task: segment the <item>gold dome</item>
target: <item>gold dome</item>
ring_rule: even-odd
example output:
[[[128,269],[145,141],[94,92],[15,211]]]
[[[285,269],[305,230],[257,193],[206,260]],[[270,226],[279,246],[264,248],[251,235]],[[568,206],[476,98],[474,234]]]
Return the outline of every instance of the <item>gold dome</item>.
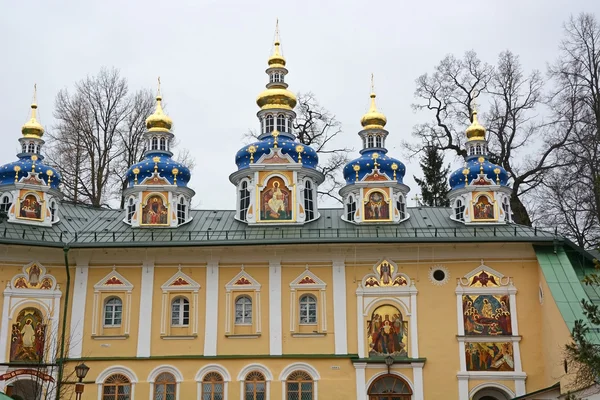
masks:
[[[466,130],[467,140],[471,141],[472,140],[485,140],[485,136],[486,130],[483,126],[479,124],[477,116],[477,112],[475,109],[472,114],[472,122],[470,126]]]
[[[146,126],[148,131],[155,132],[169,132],[172,126],[172,120],[169,116],[165,114],[162,108],[162,97],[160,91],[160,77],[158,80],[158,91],[156,101],[157,102],[155,112],[146,119]]]
[[[371,80],[371,96],[370,94],[371,102],[370,107],[368,111],[361,119],[361,124],[364,129],[383,129],[387,123],[387,119],[384,114],[378,111],[376,105],[375,99],[376,95],[374,91],[374,78],[372,73]]]
[[[259,107],[264,110],[268,109],[279,108],[293,110],[297,103],[296,96],[290,91],[284,88],[277,88],[273,87],[264,91],[258,95],[256,102]]]
[[[37,108],[36,100],[37,94],[36,85],[34,85],[34,97],[33,101],[31,105],[31,116],[30,120],[23,125],[21,129],[23,136],[28,137],[34,137],[41,138],[44,132],[44,129],[40,123],[36,120]]]

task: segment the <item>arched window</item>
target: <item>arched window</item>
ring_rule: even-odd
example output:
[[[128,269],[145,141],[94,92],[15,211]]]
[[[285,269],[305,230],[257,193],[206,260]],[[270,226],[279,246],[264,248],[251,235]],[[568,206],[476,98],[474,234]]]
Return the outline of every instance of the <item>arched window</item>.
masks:
[[[317,301],[315,297],[311,295],[307,294],[300,297],[299,302],[300,307],[299,318],[299,323],[312,325],[317,323]]]
[[[477,391],[477,393],[471,398],[474,400],[508,400],[514,396],[509,395],[502,390],[495,388],[491,387],[487,387]]]
[[[382,137],[378,135],[376,136],[375,137],[375,147],[382,148],[383,146],[383,144]]]
[[[306,180],[305,184],[304,195],[304,205],[306,216],[306,221],[310,221],[314,219],[315,215],[314,198],[314,192],[312,184],[310,180]]]
[[[239,219],[245,222],[246,218],[248,209],[250,205],[250,193],[248,189],[248,181],[242,181],[239,192],[240,205],[239,212]]]
[[[177,204],[177,214],[178,224],[180,225],[186,222],[186,206],[184,197],[182,196]]]
[[[277,117],[277,130],[280,132],[286,132],[287,125],[286,123],[286,119],[285,115],[281,114],[280,113]]]
[[[162,137],[160,139],[160,150],[166,150],[166,138]]]
[[[457,199],[455,203],[455,209],[454,207],[455,215],[455,219],[456,219],[460,221],[464,221],[464,215],[465,207],[461,199]]]
[[[469,147],[469,156],[471,156],[475,154],[475,150],[474,147],[470,146],[472,147]]]
[[[6,213],[9,211],[11,203],[11,199],[9,195],[3,195],[0,204],[0,211]]]
[[[367,147],[370,148],[374,147],[374,139],[372,135],[369,135],[367,138]]]
[[[363,148],[366,148],[367,146],[367,144],[366,137],[364,137],[362,138]]]
[[[257,371],[252,371],[246,375],[244,389],[245,395],[244,400],[262,400],[266,399],[266,378],[261,372]]]
[[[510,222],[512,220],[511,215],[509,198],[508,197],[504,197],[502,203],[502,208],[504,212],[506,222]]]
[[[27,145],[26,143],[22,143],[22,152],[25,153],[27,152]]]
[[[56,219],[56,213],[57,209],[56,207],[56,203],[55,201],[51,201],[50,206],[51,222],[54,222]]]
[[[347,218],[348,221],[354,221],[356,210],[356,202],[353,196],[352,195],[348,197],[348,202],[346,206]]]
[[[286,400],[312,400],[314,397],[313,393],[314,391],[314,383],[310,375],[303,371],[294,371],[287,377],[286,382]]]
[[[274,117],[271,115],[267,115],[265,119],[265,133],[271,133],[274,129],[275,128]]]
[[[411,400],[412,391],[409,385],[404,380],[397,376],[393,375],[385,375],[376,379],[371,385],[368,390],[368,396],[370,400],[386,400],[390,399],[399,400]]]
[[[404,197],[401,193],[398,197],[396,205],[398,211],[400,215],[400,219],[404,219],[406,216],[406,205]]]
[[[120,298],[116,297],[111,297],[107,299],[104,308],[104,327],[117,327],[121,326],[122,316],[122,302]]]
[[[106,379],[103,384],[102,400],[131,400],[131,384],[129,379],[125,376],[121,374],[113,374]]]
[[[130,198],[128,202],[127,211],[127,221],[131,223],[132,219],[136,209],[134,198]]]
[[[482,148],[480,144],[477,144],[476,147],[476,154],[482,154]]]
[[[282,73],[278,72],[274,72],[270,74],[270,82],[273,83],[282,83],[284,78]]]
[[[154,383],[154,393],[153,400],[176,400],[176,392],[177,388],[175,376],[168,372],[162,372],[156,379]]]
[[[157,150],[158,148],[158,138],[156,137],[152,137],[151,142],[151,150]]]
[[[261,119],[260,124],[261,122],[261,132],[263,133],[267,132],[266,131],[265,119]]]
[[[34,153],[35,151],[35,144],[32,142],[30,142],[28,146],[28,152],[30,153]]]
[[[189,317],[190,313],[189,306],[189,302],[187,298],[181,297],[177,297],[172,301],[171,316],[171,325],[176,327],[181,326],[189,326]]]
[[[292,131],[292,119],[290,118],[286,118],[287,123],[287,127],[286,132],[291,133]]]
[[[224,400],[224,382],[223,377],[219,373],[215,372],[210,372],[204,376],[202,383],[202,400]]]
[[[235,324],[242,325],[247,325],[252,323],[252,300],[247,296],[243,295],[238,297],[235,302]]]

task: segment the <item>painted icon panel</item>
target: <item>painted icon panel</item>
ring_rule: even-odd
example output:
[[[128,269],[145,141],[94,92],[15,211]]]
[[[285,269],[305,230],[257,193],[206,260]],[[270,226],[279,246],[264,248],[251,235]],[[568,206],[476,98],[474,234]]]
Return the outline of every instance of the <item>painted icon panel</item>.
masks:
[[[384,193],[378,191],[374,191],[368,195],[368,199],[364,206],[364,210],[365,220],[373,221],[384,220],[390,220],[389,206],[389,202],[386,202]]]
[[[468,371],[514,371],[514,363],[513,346],[511,342],[493,342],[489,343],[465,343],[466,362]]]
[[[261,193],[261,220],[284,221],[293,221],[292,204],[292,195],[289,189],[285,185],[284,181],[279,177],[273,177],[267,181],[265,188]]]
[[[30,219],[41,220],[42,206],[36,197],[32,194],[27,194],[20,202],[20,207],[19,214],[20,218],[25,218]]]
[[[463,295],[463,311],[465,335],[512,335],[509,295]]]
[[[165,204],[164,199],[159,195],[150,195],[147,200],[146,204],[143,208],[142,213],[142,223],[148,225],[164,225],[168,224],[168,208]]]
[[[492,205],[486,195],[481,195],[477,200],[473,207],[474,219],[481,220],[494,219],[494,210],[493,203]]]
[[[43,322],[43,318],[41,312],[37,309],[29,307],[22,310],[17,317],[17,323],[13,324],[12,327],[10,353],[10,362],[20,361],[42,362],[43,360],[46,326]]]
[[[375,310],[367,324],[369,352],[369,357],[377,357],[391,355],[397,357],[407,357],[408,331],[408,322],[403,320],[402,314],[397,308],[391,305],[382,305]]]

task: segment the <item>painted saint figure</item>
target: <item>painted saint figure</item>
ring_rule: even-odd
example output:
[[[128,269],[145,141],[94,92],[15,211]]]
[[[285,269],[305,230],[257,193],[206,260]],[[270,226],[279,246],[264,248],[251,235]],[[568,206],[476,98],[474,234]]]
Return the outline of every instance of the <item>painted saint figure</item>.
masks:
[[[373,313],[371,320],[367,322],[368,337],[369,343],[369,355],[377,357],[380,356],[393,355],[399,357],[407,357],[406,344],[406,322],[402,320],[402,315],[394,306],[388,305],[378,307]]]
[[[142,219],[144,224],[151,225],[166,225],[168,222],[168,211],[161,197],[157,195],[149,197],[147,203],[144,207],[142,211]]]
[[[265,189],[261,194],[261,219],[266,220],[278,220],[283,221],[292,219],[291,200],[291,194],[285,185],[284,181],[278,177],[273,177],[265,184]]]
[[[10,350],[10,362],[21,361],[33,361],[38,362],[43,361],[45,337],[45,332],[46,326],[43,322],[41,312],[34,308],[25,308],[17,315],[16,323],[12,326]]]
[[[41,219],[41,211],[42,209],[40,204],[35,196],[31,194],[29,194],[21,201],[20,206],[20,210],[19,215],[21,218],[36,219]]]
[[[496,295],[463,295],[463,315],[465,335],[512,335],[511,318],[509,304],[509,295],[504,295],[500,296]]]
[[[391,281],[391,268],[389,263],[385,262],[383,262],[380,267],[380,279],[384,285],[389,285]]]
[[[491,204],[486,196],[483,195],[479,197],[477,203],[473,207],[474,215],[474,219],[494,219],[494,209],[492,204]]]
[[[275,181],[273,187],[271,198],[267,202],[270,210],[269,212],[272,218],[279,218],[279,213],[285,211],[284,202],[284,197],[279,187],[279,182]]]
[[[384,220],[389,219],[389,204],[385,200],[384,195],[380,192],[377,191],[370,194],[368,198],[368,201],[365,205],[365,220]]]

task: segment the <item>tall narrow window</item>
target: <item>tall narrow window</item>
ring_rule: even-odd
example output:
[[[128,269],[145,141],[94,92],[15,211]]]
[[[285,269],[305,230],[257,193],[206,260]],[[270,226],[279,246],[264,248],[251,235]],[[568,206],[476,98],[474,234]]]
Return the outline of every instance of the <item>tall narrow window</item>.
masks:
[[[117,327],[121,326],[122,316],[122,302],[120,298],[115,297],[111,297],[106,301],[104,309],[104,327]]]
[[[151,150],[157,150],[158,148],[158,138],[156,137],[152,137],[151,142]]]
[[[376,136],[375,137],[375,147],[380,148],[384,147],[383,146],[382,141],[382,137],[378,135]]]
[[[274,121],[274,117],[271,115],[267,115],[265,119],[265,133],[270,133],[274,130],[275,126]]]
[[[356,200],[355,202],[353,195],[349,196],[348,201],[346,206],[347,220],[350,221],[354,221],[355,217],[356,209]]]
[[[162,137],[160,139],[160,150],[166,150],[166,138]]]
[[[245,395],[244,400],[266,400],[266,378],[261,372],[257,371],[252,371],[246,376],[245,381],[244,389]]]
[[[176,400],[176,380],[173,374],[166,372],[162,372],[156,379],[154,383],[154,393],[153,400]]]
[[[374,147],[374,139],[372,135],[369,135],[367,140],[368,144],[368,148],[370,148]]]
[[[6,213],[9,211],[11,203],[11,198],[7,195],[3,195],[2,198],[0,205],[0,211]]]
[[[457,199],[455,203],[455,218],[460,221],[464,221],[464,215],[465,207],[461,199]]]
[[[402,194],[398,195],[398,199],[396,204],[398,212],[399,212],[401,220],[405,218],[406,214],[406,205],[404,197]]]
[[[314,193],[312,184],[310,180],[306,180],[305,184],[304,195],[304,205],[306,216],[306,221],[310,221],[314,219],[315,215],[314,206]]]
[[[286,382],[286,400],[311,400],[314,398],[313,395],[314,382],[309,374],[303,371],[294,371],[287,377]]]
[[[482,154],[482,148],[480,144],[477,144],[476,147],[476,154]]]
[[[28,144],[24,143],[22,145],[22,152],[25,153],[27,152],[27,145]]]
[[[362,138],[363,148],[366,148],[367,146],[367,144],[366,137],[364,137]]]
[[[286,132],[291,133],[292,131],[292,119],[290,118],[286,118],[287,126]]]
[[[302,296],[299,301],[300,309],[299,315],[300,321],[299,319],[300,324],[317,324],[317,302],[315,297],[307,294]]]
[[[50,206],[51,222],[54,222],[56,219],[56,212],[57,210],[56,203],[55,201],[51,201]]]
[[[30,153],[34,153],[35,151],[35,144],[32,142],[30,142],[28,146],[28,152]]]
[[[204,376],[202,383],[202,400],[224,400],[224,381],[221,375],[216,372],[210,372]]]
[[[130,381],[127,377],[121,374],[113,374],[106,379],[103,384],[102,395],[102,400],[131,400],[131,389],[132,389]]]
[[[133,198],[130,198],[128,202],[127,211],[127,219],[131,224],[132,219],[136,209],[136,206]]]
[[[281,114],[280,113],[277,117],[277,130],[280,132],[286,132],[286,119],[285,115]]]
[[[180,225],[186,222],[186,206],[184,197],[182,196],[177,204],[177,214],[178,224]]]
[[[247,325],[252,324],[252,301],[249,296],[240,296],[236,299],[235,304],[235,324]]]
[[[250,204],[250,193],[248,189],[248,185],[247,181],[242,181],[239,192],[240,203],[239,216],[239,220],[246,221],[247,212]]]
[[[510,207],[510,203],[508,198],[506,197],[505,196],[502,202],[502,206],[505,216],[505,221],[507,222],[511,222],[512,218],[511,219]]]
[[[190,316],[189,307],[189,302],[187,298],[179,297],[174,299],[172,303],[171,321],[171,325],[176,327],[179,326],[189,326],[189,314]]]

